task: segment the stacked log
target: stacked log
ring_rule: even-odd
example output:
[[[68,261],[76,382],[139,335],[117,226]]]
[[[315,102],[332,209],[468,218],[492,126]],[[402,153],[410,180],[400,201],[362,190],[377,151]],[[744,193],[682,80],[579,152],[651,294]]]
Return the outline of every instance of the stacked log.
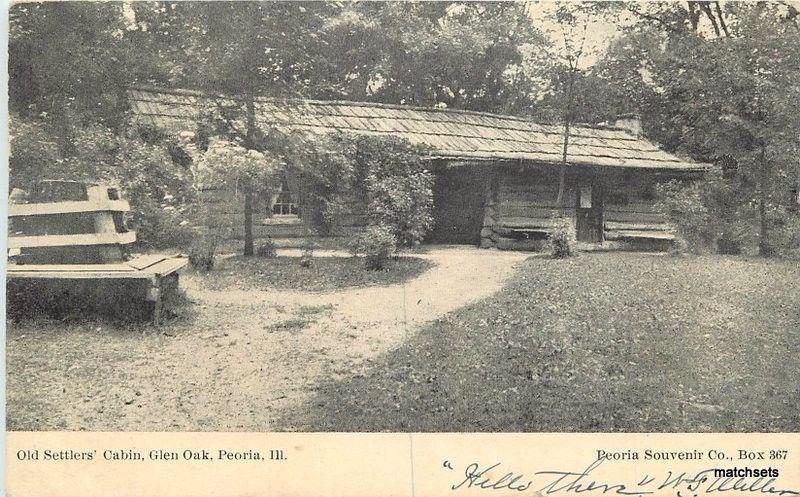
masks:
[[[516,173],[502,174],[494,183],[491,195],[487,195],[483,229],[481,233],[481,247],[494,247],[505,250],[541,250],[544,240],[549,232],[557,223],[557,218],[566,216],[574,218],[575,213],[574,208],[558,206],[556,201],[558,187],[551,177],[545,176],[541,170],[535,169]],[[568,188],[564,205],[575,205],[575,192]]]
[[[128,203],[120,199],[117,190],[103,185],[87,185],[83,183],[68,181],[42,181],[24,197],[17,197],[16,202],[9,207],[10,229],[9,248],[20,252],[13,257],[16,264],[103,264],[123,261],[129,245],[135,241],[135,233],[126,228],[123,216],[130,208]]]
[[[67,181],[42,181],[28,193],[16,191],[9,206],[10,231],[7,282],[9,316],[43,312],[56,315],[94,310],[129,319],[144,313],[151,316],[157,325],[162,311],[164,293],[174,295],[178,285],[178,271],[186,265],[186,259],[159,255],[144,255],[129,261],[128,247],[135,241],[135,233],[126,228],[123,215],[130,210],[129,204],[120,198],[116,190],[107,186]],[[140,306],[141,299],[152,304]]]

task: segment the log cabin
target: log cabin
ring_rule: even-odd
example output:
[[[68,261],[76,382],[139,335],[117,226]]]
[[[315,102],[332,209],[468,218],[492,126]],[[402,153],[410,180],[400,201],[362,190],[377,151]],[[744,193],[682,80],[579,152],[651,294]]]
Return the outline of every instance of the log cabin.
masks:
[[[429,161],[435,177],[434,198],[434,227],[425,240],[432,243],[468,244],[505,249],[536,249],[561,216],[573,220],[578,241],[593,244],[624,242],[662,245],[675,238],[671,226],[656,208],[655,187],[660,182],[676,179],[690,180],[700,178],[709,165],[668,153],[641,135],[641,127],[635,116],[623,116],[612,125],[573,125],[569,134],[562,203],[557,202],[565,134],[563,125],[537,123],[528,118],[471,111],[343,101],[290,100],[257,97],[255,104],[256,124],[263,129],[276,127],[320,134],[335,132],[401,137],[430,149]],[[191,140],[203,112],[224,98],[229,106],[233,100],[223,96],[209,96],[200,92],[139,87],[127,91],[133,122],[154,126]],[[302,186],[289,178],[283,183],[280,194],[256,201],[254,236],[282,240],[305,237],[308,225],[302,202]],[[219,202],[218,215],[244,219],[240,201],[221,202],[220,198],[231,198],[232,192],[222,192],[209,202]],[[355,229],[364,220],[355,206],[349,227]]]

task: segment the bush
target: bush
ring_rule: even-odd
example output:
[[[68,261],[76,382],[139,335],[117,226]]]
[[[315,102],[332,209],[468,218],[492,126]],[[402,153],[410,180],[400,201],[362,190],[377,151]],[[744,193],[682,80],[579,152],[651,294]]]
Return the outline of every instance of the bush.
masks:
[[[268,238],[266,241],[259,245],[256,251],[257,256],[262,258],[273,259],[277,257],[276,245],[272,239]]]
[[[433,225],[433,176],[422,159],[426,152],[423,148],[413,145],[406,140],[395,138],[379,138],[364,136],[355,139],[355,168],[357,178],[363,178],[364,193],[368,206],[368,211],[371,224],[388,228],[395,239],[395,244],[410,246],[420,241]],[[389,242],[388,238],[384,237],[384,241]]]
[[[316,235],[312,231],[309,236],[304,243],[302,257],[301,255],[300,263],[301,267],[309,268],[313,266],[314,251],[317,245],[312,237]]]
[[[216,243],[209,240],[204,240],[193,245],[192,246],[189,251],[189,262],[192,266],[194,268],[201,271],[209,271],[213,269],[215,263],[216,251]]]
[[[183,214],[168,207],[164,207],[144,197],[140,202],[136,210],[130,213],[128,227],[136,231],[138,246],[149,248],[183,248],[191,246],[197,234]]]
[[[575,227],[572,221],[567,218],[559,218],[556,226],[551,231],[548,236],[548,243],[551,253],[554,258],[566,258],[574,255],[576,243]]]
[[[681,236],[676,236],[672,242],[669,247],[668,254],[673,257],[680,257],[689,252],[689,248],[687,243]]]
[[[379,270],[384,268],[386,263],[390,257],[397,249],[397,240],[391,228],[379,225],[372,225],[365,230],[361,235],[356,238],[351,246],[351,253],[355,256],[363,256],[365,260],[365,267],[370,270]]]
[[[715,221],[705,202],[701,185],[697,183],[686,185],[675,180],[658,186],[659,196],[658,207],[675,227],[677,232],[677,237],[681,240],[679,250],[695,253],[701,253],[709,250],[714,244],[721,232],[721,227]]]
[[[309,190],[309,201],[315,227],[323,233],[335,232],[337,228],[349,224],[345,221],[353,215],[352,208],[353,204],[362,205],[369,225],[379,225],[390,229],[397,242],[404,246],[411,246],[419,242],[433,225],[433,174],[426,169],[427,165],[423,158],[427,153],[427,149],[412,144],[406,140],[394,137],[337,135],[332,138],[304,144],[304,151],[316,149],[316,153],[292,159],[312,186]]]
[[[428,172],[417,171],[404,175],[393,175],[378,179],[374,178],[368,182],[369,210],[373,222],[389,228],[399,244],[406,246],[411,246],[420,242],[433,224],[432,209],[432,178]]]
[[[300,266],[306,268],[311,268],[313,265],[313,249],[304,249],[303,253],[300,259]]]
[[[741,179],[723,177],[719,171],[714,170],[707,172],[703,179],[689,183],[671,181],[658,186],[658,207],[676,229],[677,235],[685,241],[686,251],[694,253],[705,253],[713,251],[723,254],[755,254],[760,241],[759,236],[758,204],[750,187]],[[767,204],[768,245],[776,248],[787,247],[789,242],[783,229],[792,219],[781,205]]]

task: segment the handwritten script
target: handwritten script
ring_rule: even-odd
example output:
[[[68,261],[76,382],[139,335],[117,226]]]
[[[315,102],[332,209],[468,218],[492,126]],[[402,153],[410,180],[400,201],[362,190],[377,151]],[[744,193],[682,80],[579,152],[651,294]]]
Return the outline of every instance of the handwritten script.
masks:
[[[594,477],[593,473],[606,459],[598,459],[581,471],[551,470],[534,472],[527,476],[523,473],[506,471],[503,463],[499,462],[484,465],[479,462],[472,462],[462,469],[458,469],[449,461],[444,461],[443,468],[459,475],[450,488],[454,491],[471,488],[490,491],[502,490],[506,496],[510,492],[518,492],[523,495],[538,496],[572,494],[593,494],[636,496],[656,495],[660,496],[673,494],[677,497],[693,497],[701,495],[726,492],[766,494],[782,496],[800,495],[798,490],[778,488],[777,478],[714,477],[714,467],[694,473],[667,471],[663,475],[647,474],[630,482],[623,482],[613,479],[606,481],[598,477]]]

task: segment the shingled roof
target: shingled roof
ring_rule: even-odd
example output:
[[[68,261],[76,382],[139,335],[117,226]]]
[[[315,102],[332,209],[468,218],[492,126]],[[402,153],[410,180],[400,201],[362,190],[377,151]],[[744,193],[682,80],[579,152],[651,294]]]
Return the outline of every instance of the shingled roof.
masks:
[[[413,143],[430,146],[435,158],[479,160],[518,159],[549,163],[559,163],[562,157],[563,143],[563,126],[540,124],[524,118],[469,111],[356,102],[258,98],[256,102],[256,120],[260,127],[276,127],[301,130],[320,134],[336,131],[375,135],[403,137]],[[708,165],[677,157],[660,149],[648,140],[635,136],[621,128],[578,125],[571,128],[568,158],[569,163],[597,166],[697,171],[705,169]],[[215,100],[228,106],[234,101],[222,96],[211,97],[196,91],[134,88],[127,91],[134,121],[149,124],[175,132],[194,130],[199,116],[204,109],[215,106]]]

